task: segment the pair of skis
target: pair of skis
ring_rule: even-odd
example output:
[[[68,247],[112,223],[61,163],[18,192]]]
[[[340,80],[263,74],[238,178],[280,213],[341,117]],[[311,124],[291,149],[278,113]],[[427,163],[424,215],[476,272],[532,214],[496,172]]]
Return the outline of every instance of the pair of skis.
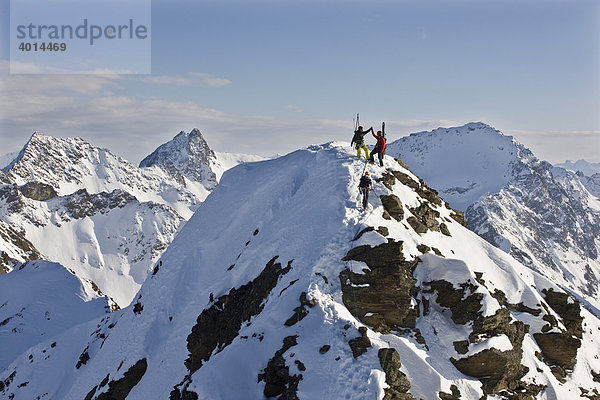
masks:
[[[357,113],[356,118],[353,118],[354,124],[354,131],[357,131],[360,124],[359,121],[359,113]],[[385,122],[382,122],[382,132],[384,139],[385,137]]]

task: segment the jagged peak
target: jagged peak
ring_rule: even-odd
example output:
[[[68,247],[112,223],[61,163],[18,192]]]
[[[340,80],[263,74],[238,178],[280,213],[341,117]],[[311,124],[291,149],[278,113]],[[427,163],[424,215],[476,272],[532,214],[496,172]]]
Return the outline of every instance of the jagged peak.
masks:
[[[148,167],[154,165],[159,164],[161,159],[167,158],[168,159],[176,158],[184,153],[184,150],[189,154],[186,155],[199,155],[197,153],[210,157],[214,157],[214,153],[211,149],[198,128],[194,128],[189,132],[181,131],[169,141],[160,145],[159,147],[141,161],[139,165],[141,167]]]
[[[28,154],[36,153],[48,149],[61,147],[82,146],[91,149],[100,149],[81,138],[63,138],[51,136],[37,131],[35,131],[30,137],[17,156],[3,171],[7,173]],[[110,151],[106,149],[101,149],[108,152]]]
[[[209,190],[213,189],[216,185],[216,175],[211,169],[210,164],[211,160],[215,160],[216,156],[213,150],[211,149],[198,128],[194,128],[189,132],[182,131],[171,140],[161,145],[153,152],[142,160],[139,165],[140,168],[154,167],[155,166],[160,168],[180,183],[185,184],[184,177],[192,181],[201,183]]]

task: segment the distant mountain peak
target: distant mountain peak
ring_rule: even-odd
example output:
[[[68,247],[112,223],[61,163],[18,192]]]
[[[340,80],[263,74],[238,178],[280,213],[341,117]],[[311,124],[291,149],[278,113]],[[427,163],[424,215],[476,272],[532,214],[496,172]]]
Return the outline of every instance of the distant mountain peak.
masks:
[[[202,135],[199,129],[195,128],[188,133],[183,130],[170,141],[161,145],[152,153],[141,161],[139,166],[143,168],[156,166],[160,168],[181,184],[185,186],[185,178],[193,182],[200,182],[206,189],[211,190],[217,185],[217,178],[215,173],[211,169],[210,162],[215,160],[216,156]]]
[[[387,154],[401,158],[417,174],[427,181],[452,206],[464,211],[470,228],[491,243],[509,253],[525,265],[544,274],[590,302],[596,309],[600,309],[600,293],[597,288],[600,281],[600,251],[596,239],[600,233],[600,203],[598,197],[600,190],[600,175],[596,177],[566,171],[578,171],[592,164],[584,162],[558,164],[556,169],[547,162],[539,159],[527,148],[511,136],[505,135],[484,123],[471,123],[460,127],[439,129],[429,132],[407,136],[389,144]]]
[[[595,174],[600,173],[600,163],[595,163],[589,162],[583,159],[579,159],[576,161],[571,160],[567,160],[563,163],[555,164],[556,167],[560,167],[574,172],[580,172],[587,176],[591,176]]]
[[[459,126],[445,127],[439,127],[435,129],[427,131],[421,131],[410,134],[412,135],[431,134],[435,134],[445,132],[445,133],[456,132],[466,132],[478,130],[479,131],[491,131],[501,133],[501,132],[492,126],[483,122],[473,121]]]
[[[415,172],[424,174],[431,185],[440,191],[441,196],[454,207],[464,211],[471,204],[487,193],[497,192],[512,178],[520,174],[526,167],[522,161],[536,161],[530,151],[510,136],[505,135],[495,128],[482,122],[471,122],[461,126],[435,129],[411,134],[388,144],[387,154],[401,157]]]

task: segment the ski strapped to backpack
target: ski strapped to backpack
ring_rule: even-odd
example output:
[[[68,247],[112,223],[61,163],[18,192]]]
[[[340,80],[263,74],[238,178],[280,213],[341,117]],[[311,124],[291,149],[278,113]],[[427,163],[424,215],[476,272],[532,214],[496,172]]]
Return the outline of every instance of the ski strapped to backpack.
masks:
[[[387,142],[385,130],[385,122],[382,122],[382,135],[386,142]],[[387,146],[385,146],[382,152],[382,156],[385,155],[385,152],[387,148]]]

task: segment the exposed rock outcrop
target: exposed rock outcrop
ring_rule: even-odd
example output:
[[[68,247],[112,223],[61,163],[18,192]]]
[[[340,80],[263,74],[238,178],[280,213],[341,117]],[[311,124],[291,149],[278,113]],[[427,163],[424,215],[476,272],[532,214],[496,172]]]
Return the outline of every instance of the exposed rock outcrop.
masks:
[[[581,340],[583,331],[582,324],[583,319],[580,313],[580,306],[579,302],[568,295],[568,294],[551,290],[543,290],[546,302],[561,318],[566,330],[547,332],[552,329],[558,329],[555,319],[551,315],[545,316],[545,320],[549,322],[542,330],[542,332],[533,335],[542,352],[544,362],[550,366],[552,372],[557,379],[564,382],[567,374],[573,370],[577,359],[577,352],[581,344]]]
[[[398,197],[393,194],[388,195],[381,195],[380,199],[386,212],[393,218],[397,221],[402,221],[404,215],[404,211],[403,206],[401,201]]]
[[[358,332],[359,330],[360,336],[349,340],[349,345],[351,349],[354,359],[365,353],[369,347],[372,347],[372,344],[367,334],[367,327],[359,327]]]
[[[277,350],[275,354],[269,361],[263,373],[258,375],[258,381],[265,381],[264,395],[268,398],[279,396],[277,400],[297,400],[298,398],[296,394],[299,382],[303,379],[302,374],[294,375],[290,375],[289,369],[283,356],[289,349],[297,344],[296,340],[298,336],[288,336],[283,339],[283,345],[281,349]],[[297,365],[303,365],[301,361],[296,360]]]
[[[414,400],[413,394],[407,393],[411,386],[409,381],[405,374],[400,371],[401,363],[400,357],[397,351],[392,348],[381,348],[378,353],[379,362],[386,375],[386,382],[389,387],[385,389],[385,394],[382,400]]]
[[[291,268],[291,260],[285,268],[276,262],[278,256],[274,256],[266,265],[262,271],[255,279],[236,289],[231,289],[229,293],[216,299],[214,303],[199,315],[196,323],[187,339],[187,346],[190,356],[185,360],[185,365],[189,372],[185,379],[171,391],[171,398],[177,399],[182,397],[181,385],[186,390],[191,378],[192,374],[200,368],[204,362],[208,361],[215,350],[219,352],[229,345],[237,336],[243,322],[248,321],[251,317],[260,313],[264,307],[264,301],[278,282],[280,276],[286,274]]]
[[[363,274],[356,273],[347,268],[340,273],[340,279],[342,287],[344,303],[351,313],[366,324],[372,326],[374,330],[387,333],[390,329],[403,328],[414,328],[416,319],[418,315],[418,309],[412,306],[411,300],[416,290],[415,286],[416,280],[411,275],[419,260],[406,261],[402,253],[402,242],[389,242],[373,247],[366,245],[351,249],[343,259],[345,261],[358,261],[365,262],[370,269]]]
[[[474,320],[480,315],[481,303],[483,296],[481,293],[475,293],[476,287],[471,284],[464,284],[461,289],[457,289],[449,282],[441,280],[439,281],[426,282],[431,289],[423,291],[426,293],[437,292],[437,303],[444,307],[449,308],[452,313],[451,317],[454,323],[462,325]]]
[[[57,193],[55,189],[50,185],[44,183],[38,182],[28,182],[19,188],[20,192],[26,197],[38,201],[45,201],[57,197]]]
[[[309,312],[308,308],[311,308],[315,306],[315,300],[313,299],[308,300],[306,291],[301,293],[300,300],[300,305],[294,309],[294,314],[283,324],[286,326],[292,326],[304,318]]]
[[[137,385],[144,375],[147,369],[148,364],[145,357],[137,362],[127,370],[122,378],[108,382],[109,375],[101,382],[99,386],[93,388],[86,397],[86,400],[94,398],[96,391],[103,388],[108,384],[108,390],[95,397],[95,400],[125,400],[133,388]]]

